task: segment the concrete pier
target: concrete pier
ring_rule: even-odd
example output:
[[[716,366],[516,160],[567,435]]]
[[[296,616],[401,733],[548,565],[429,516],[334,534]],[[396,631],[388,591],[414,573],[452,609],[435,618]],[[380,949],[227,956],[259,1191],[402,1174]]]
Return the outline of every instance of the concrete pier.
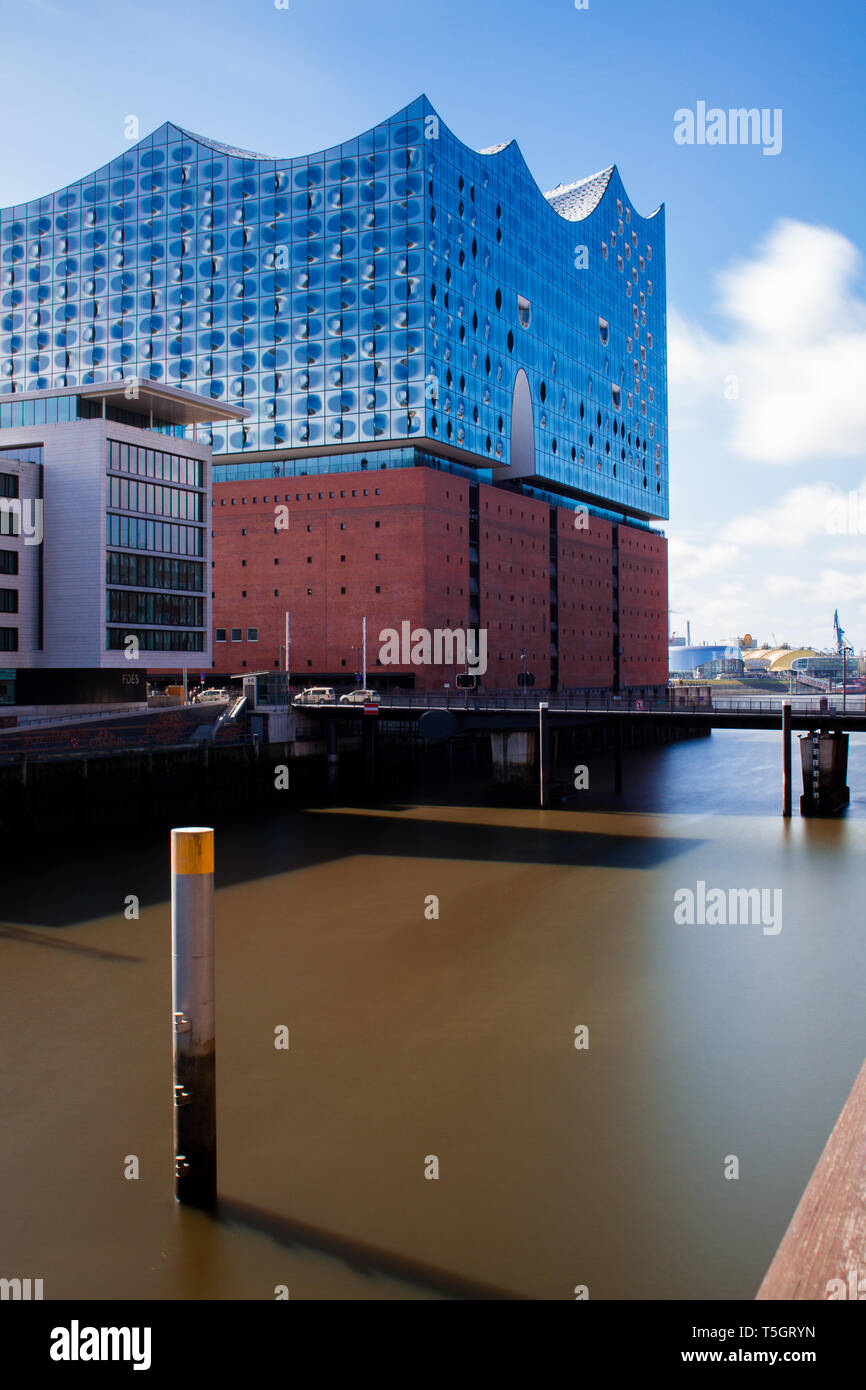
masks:
[[[814,730],[800,738],[800,746],[803,780],[803,794],[800,801],[801,815],[809,817],[837,816],[850,802],[850,789],[846,784],[848,748],[848,734],[840,732],[819,732]]]
[[[490,734],[494,779],[497,783],[504,784],[517,782],[523,784],[533,780],[536,763],[537,736],[534,732],[521,730],[512,731],[494,731]]]

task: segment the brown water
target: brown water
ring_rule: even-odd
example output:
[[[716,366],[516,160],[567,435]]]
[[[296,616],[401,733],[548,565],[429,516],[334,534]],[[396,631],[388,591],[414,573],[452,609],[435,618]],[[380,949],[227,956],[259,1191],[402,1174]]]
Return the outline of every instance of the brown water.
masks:
[[[119,834],[83,853],[52,844],[5,876],[0,951],[5,1048],[0,1083],[1,1276],[43,1277],[46,1298],[266,1298],[286,1284],[292,1298],[395,1299],[508,1295],[565,1300],[583,1283],[593,1298],[752,1298],[866,1054],[866,951],[862,913],[866,872],[866,748],[851,746],[852,807],[844,821],[783,823],[778,814],[780,748],[773,734],[715,734],[712,739],[630,755],[622,800],[610,795],[610,767],[600,758],[591,767],[592,788],[549,811],[456,805],[455,789],[396,805],[289,811],[217,832],[217,1047],[220,1220],[176,1208],[172,1194],[168,840],[126,845]],[[711,887],[782,887],[783,930],[766,936],[760,926],[678,926],[673,921],[673,893],[702,879]],[[123,919],[125,895],[141,897],[140,920]],[[290,1027],[290,1051],[273,1048],[277,1025]],[[739,1156],[740,1180],[724,1180],[725,1157]],[[574,1028],[589,1026],[589,1050],[574,1049]],[[424,919],[425,897],[439,896],[439,920]],[[139,1180],[123,1178],[126,1155],[140,1160]],[[424,1179],[426,1156],[439,1157],[439,1180]]]

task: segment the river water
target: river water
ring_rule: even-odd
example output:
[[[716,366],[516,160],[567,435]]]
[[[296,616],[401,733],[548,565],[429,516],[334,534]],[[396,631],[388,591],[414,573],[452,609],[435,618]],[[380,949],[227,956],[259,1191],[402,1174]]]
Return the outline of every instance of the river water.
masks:
[[[588,787],[543,813],[487,795],[485,787],[424,787],[398,803],[320,807],[219,823],[217,838],[217,1067],[220,1217],[177,1209],[172,1196],[168,837],[101,833],[86,850],[48,842],[5,872],[0,935],[5,1063],[0,1074],[1,1277],[42,1277],[46,1298],[270,1298],[284,1285],[292,1299],[398,1299],[487,1296],[570,1299],[582,1284],[593,1298],[753,1298],[866,1053],[866,743],[852,737],[849,764],[852,806],[842,819],[782,822],[779,734],[717,731],[710,739],[626,753],[623,795],[614,797],[610,759],[592,754]],[[681,925],[674,921],[674,894],[701,881],[710,887],[782,890],[781,931],[761,925]],[[289,1027],[289,1050],[274,1049],[274,1029]],[[128,896],[141,900],[138,920],[123,917]],[[588,1029],[588,1048],[573,1045],[579,1027]]]

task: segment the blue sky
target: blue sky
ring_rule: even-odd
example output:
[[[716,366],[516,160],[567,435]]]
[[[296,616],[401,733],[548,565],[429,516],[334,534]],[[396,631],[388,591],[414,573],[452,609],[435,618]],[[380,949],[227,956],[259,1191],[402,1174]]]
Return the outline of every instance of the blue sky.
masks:
[[[866,296],[862,260],[866,195],[862,77],[866,55],[866,11],[842,0],[676,5],[667,0],[593,0],[579,11],[572,0],[290,0],[286,10],[267,0],[154,0],[146,6],[96,0],[0,0],[0,112],[4,134],[0,173],[0,205],[44,194],[107,161],[124,148],[124,117],[137,115],[143,134],[168,119],[202,134],[279,156],[327,147],[366,128],[424,91],[456,134],[476,148],[515,137],[542,189],[617,163],[635,207],[647,213],[663,200],[667,210],[671,452],[671,600],[674,628],[691,619],[693,637],[724,640],[747,628],[761,637],[827,645],[835,606],[858,649],[866,644]],[[759,146],[676,144],[673,112],[700,102],[719,107],[782,108],[782,150],[766,157]]]

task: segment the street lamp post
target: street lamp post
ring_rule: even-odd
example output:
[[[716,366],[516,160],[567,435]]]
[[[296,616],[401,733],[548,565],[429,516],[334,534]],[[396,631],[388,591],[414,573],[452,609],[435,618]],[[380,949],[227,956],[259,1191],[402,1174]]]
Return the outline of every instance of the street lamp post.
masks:
[[[285,613],[285,641],[284,645],[285,655],[285,679],[286,695],[287,715],[290,711],[291,705],[290,682],[290,614],[288,610]]]

